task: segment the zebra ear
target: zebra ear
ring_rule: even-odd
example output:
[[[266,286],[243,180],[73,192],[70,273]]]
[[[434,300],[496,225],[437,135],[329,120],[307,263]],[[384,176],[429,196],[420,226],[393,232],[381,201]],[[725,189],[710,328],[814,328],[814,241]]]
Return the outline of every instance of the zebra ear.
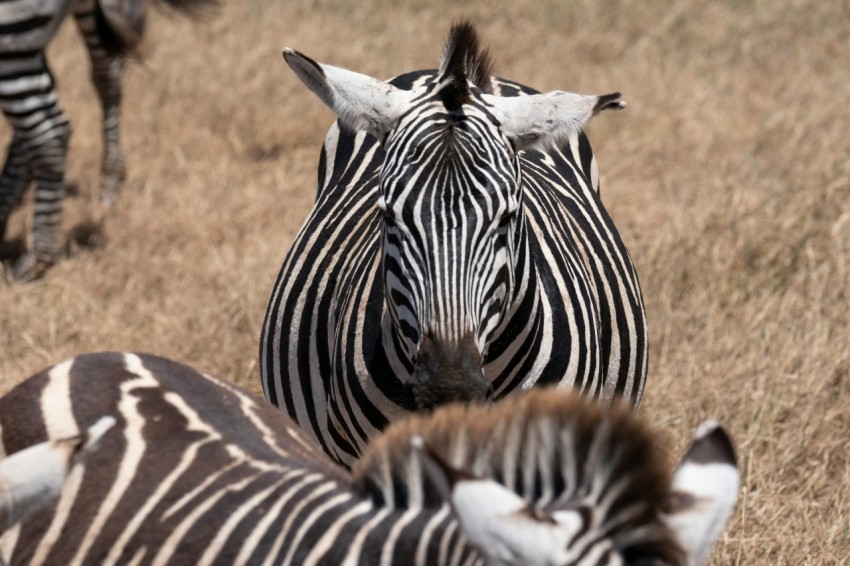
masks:
[[[461,525],[466,538],[489,558],[488,562],[533,565],[554,563],[567,551],[569,541],[575,534],[578,521],[558,521],[551,515],[537,508],[515,493],[495,481],[479,478],[467,471],[452,467],[418,437],[414,437],[411,442],[414,448],[419,452],[425,474],[450,504]]]
[[[700,565],[706,562],[712,546],[723,530],[730,516],[737,499],[740,478],[734,449],[730,438],[723,428],[713,421],[707,421],[699,427],[694,441],[682,459],[673,477],[672,490],[667,512],[663,518],[674,534],[680,545],[689,557],[689,564]]]
[[[328,107],[334,111],[345,124],[354,129],[368,131],[380,139],[394,126],[401,115],[408,107],[413,94],[372,77],[329,65],[323,65],[292,49],[285,48],[283,55],[287,63],[306,86],[318,96]]]
[[[98,421],[84,434],[69,438],[43,442],[14,453],[0,461],[0,533],[6,531],[31,513],[52,502],[58,497],[62,489],[65,478],[75,463],[95,448],[102,435],[114,425],[115,421],[114,417],[103,417]]]
[[[554,91],[549,93],[524,96],[506,97],[484,94],[485,102],[491,105],[505,135],[512,140],[517,150],[538,147],[545,147],[567,141],[583,129],[594,115],[604,110],[619,110],[626,107],[626,101],[619,100],[620,92],[601,96],[583,95],[560,91]]]

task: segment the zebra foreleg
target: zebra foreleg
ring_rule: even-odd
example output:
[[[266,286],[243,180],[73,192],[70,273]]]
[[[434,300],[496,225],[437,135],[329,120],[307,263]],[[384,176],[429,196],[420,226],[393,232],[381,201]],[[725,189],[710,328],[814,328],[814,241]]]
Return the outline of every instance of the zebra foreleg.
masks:
[[[103,206],[110,207],[119,197],[127,174],[125,157],[120,144],[120,107],[122,92],[121,82],[124,64],[121,56],[111,56],[104,53],[102,49],[90,50],[92,65],[92,79],[100,99],[103,113],[103,156],[101,170],[101,178],[100,201]]]
[[[12,278],[19,281],[27,282],[41,277],[49,267],[55,263],[60,255],[62,242],[61,231],[62,210],[65,193],[64,177],[66,156],[70,129],[66,126],[55,132],[55,135],[36,147],[28,148],[31,156],[29,168],[36,185],[34,200],[34,212],[32,246],[12,265]]]
[[[105,19],[98,20],[98,8],[93,0],[83,0],[78,3],[73,12],[77,26],[86,44],[91,66],[91,78],[100,100],[102,112],[102,123],[103,155],[101,169],[100,201],[103,206],[109,207],[117,200],[126,177],[126,166],[125,157],[120,145],[120,109],[122,94],[123,56],[107,48],[108,38],[114,33]]]

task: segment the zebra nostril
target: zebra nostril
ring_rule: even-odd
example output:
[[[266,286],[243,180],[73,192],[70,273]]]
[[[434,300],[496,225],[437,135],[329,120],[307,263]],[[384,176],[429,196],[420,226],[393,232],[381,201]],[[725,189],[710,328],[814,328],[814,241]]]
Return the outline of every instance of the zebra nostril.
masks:
[[[458,342],[452,343],[429,336],[425,336],[419,348],[413,377],[410,388],[414,405],[418,410],[429,409],[448,402],[484,402],[493,397],[493,388],[484,376],[481,355],[473,339],[469,335]]]

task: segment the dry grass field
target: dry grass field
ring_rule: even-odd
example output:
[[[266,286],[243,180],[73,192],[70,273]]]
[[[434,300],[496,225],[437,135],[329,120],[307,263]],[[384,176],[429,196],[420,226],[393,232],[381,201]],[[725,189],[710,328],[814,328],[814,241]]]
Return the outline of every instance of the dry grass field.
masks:
[[[435,65],[451,21],[473,15],[494,55],[498,74],[539,88],[601,93],[620,89],[630,106],[624,113],[601,115],[588,130],[600,165],[603,196],[630,249],[642,281],[651,331],[650,374],[640,414],[662,432],[671,454],[680,452],[699,420],[712,415],[728,426],[737,441],[743,477],[741,499],[730,527],[716,549],[713,564],[850,564],[850,93],[850,5],[846,1],[756,0],[645,2],[538,1],[254,0],[227,3],[216,18],[198,25],[161,12],[152,16],[142,63],[131,66],[125,83],[124,142],[131,170],[123,201],[106,215],[98,209],[99,110],[89,81],[85,51],[72,25],[65,25],[48,53],[65,108],[75,125],[67,176],[78,188],[67,200],[68,257],[40,281],[25,286],[0,284],[0,393],[42,367],[81,352],[111,349],[147,351],[169,356],[259,391],[258,336],[268,294],[285,252],[312,203],[320,143],[333,117],[286,68],[279,51],[288,44],[318,59],[383,77]],[[8,235],[13,240],[25,237],[31,223],[31,204],[15,213]],[[5,143],[10,131],[1,123],[0,137]]]

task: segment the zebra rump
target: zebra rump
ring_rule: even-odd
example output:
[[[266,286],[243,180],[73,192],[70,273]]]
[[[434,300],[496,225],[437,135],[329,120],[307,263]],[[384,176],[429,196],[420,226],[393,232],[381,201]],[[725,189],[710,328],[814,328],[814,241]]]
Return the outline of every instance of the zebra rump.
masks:
[[[0,398],[1,455],[0,466],[0,517],[10,517],[10,485],[21,492],[28,451],[46,451],[53,463],[39,475],[50,478],[45,489],[24,488],[32,495],[13,506],[14,519],[2,522],[1,557],[11,564],[387,564],[701,564],[726,522],[737,498],[738,475],[731,440],[716,424],[705,424],[671,480],[655,438],[627,409],[595,405],[574,394],[544,388],[493,406],[451,405],[397,423],[373,441],[352,473],[336,465],[288,418],[266,402],[223,381],[168,360],[144,354],[103,353],[80,356],[40,372]]]

